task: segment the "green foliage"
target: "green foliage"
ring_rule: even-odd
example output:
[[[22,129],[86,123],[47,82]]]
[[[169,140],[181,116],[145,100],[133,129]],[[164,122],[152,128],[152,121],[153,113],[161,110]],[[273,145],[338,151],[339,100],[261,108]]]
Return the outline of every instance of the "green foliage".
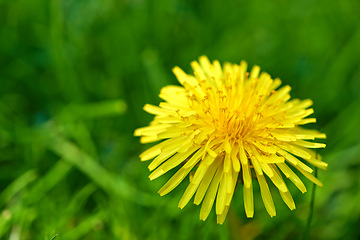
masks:
[[[355,239],[360,237],[359,177],[360,171],[360,28],[359,1],[308,1],[244,1],[116,0],[0,0],[0,239],[67,239],[281,239],[295,239],[303,236],[309,210],[311,183],[305,180],[309,193],[303,195],[288,182],[298,208],[291,213],[274,193],[277,215],[273,220],[265,212],[259,192],[255,192],[255,219],[245,219],[241,191],[237,191],[233,200],[233,207],[224,225],[217,225],[213,211],[206,223],[198,220],[199,208],[190,204],[183,210],[176,208],[186,183],[163,198],[156,193],[167,177],[149,183],[147,163],[140,162],[138,156],[144,148],[132,134],[135,128],[147,125],[151,117],[141,109],[145,103],[158,104],[157,96],[162,86],[177,83],[170,70],[177,65],[189,72],[191,61],[204,54],[212,60],[239,62],[244,59],[251,65],[257,64],[274,77],[279,77],[293,88],[292,96],[312,99],[318,123],[314,126],[327,134],[327,148],[320,153],[329,166],[327,171],[319,171],[319,178],[324,184],[324,188],[317,188],[313,221],[309,234],[311,239]]]

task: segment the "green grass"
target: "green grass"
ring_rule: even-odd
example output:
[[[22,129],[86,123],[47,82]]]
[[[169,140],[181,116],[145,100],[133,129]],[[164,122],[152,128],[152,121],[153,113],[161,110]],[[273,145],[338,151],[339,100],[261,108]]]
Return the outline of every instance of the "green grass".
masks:
[[[327,171],[319,171],[319,177],[325,186],[317,189],[311,229],[309,235],[311,239],[356,239],[360,237],[359,177],[360,171],[360,28],[359,1],[308,1],[221,1],[139,0],[76,0],[0,0],[0,235],[0,239],[40,239],[44,240],[99,239],[249,239],[301,239],[305,230],[310,203],[312,184],[304,179],[309,192],[304,195],[288,183],[298,209],[289,211],[274,193],[277,215],[273,220],[267,215],[257,189],[255,193],[255,219],[245,219],[241,191],[236,192],[228,218],[223,226],[217,225],[213,211],[206,222],[199,221],[199,207],[190,204],[183,211],[176,207],[185,188],[185,182],[165,197],[160,197],[156,192],[171,174],[155,181],[149,182],[147,164],[139,161],[138,155],[145,149],[133,135],[134,129],[147,125],[152,118],[141,109],[145,103],[158,104],[160,100],[157,96],[162,86],[178,83],[170,70],[177,65],[189,72],[191,61],[204,54],[212,60],[239,62],[243,59],[251,65],[257,64],[274,77],[280,77],[284,83],[292,85],[292,97],[312,98],[318,123],[311,126],[327,133],[327,148],[320,152],[329,166]]]

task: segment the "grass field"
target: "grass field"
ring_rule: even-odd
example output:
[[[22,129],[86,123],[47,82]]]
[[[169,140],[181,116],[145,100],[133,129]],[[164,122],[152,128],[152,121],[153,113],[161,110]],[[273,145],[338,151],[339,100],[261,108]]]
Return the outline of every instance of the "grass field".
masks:
[[[114,0],[0,0],[0,239],[20,240],[35,239],[45,240],[98,239],[173,239],[303,239],[310,206],[312,184],[304,178],[308,193],[302,194],[292,184],[288,184],[297,206],[296,210],[290,211],[281,200],[279,195],[273,194],[278,216],[270,219],[262,203],[259,188],[255,190],[255,217],[247,220],[244,210],[241,190],[235,193],[230,212],[224,225],[217,225],[214,210],[205,222],[199,220],[200,208],[190,203],[183,211],[176,207],[187,184],[182,184],[167,196],[161,197],[156,193],[171,175],[149,182],[147,163],[140,162],[139,154],[148,147],[141,144],[133,135],[135,129],[147,125],[152,117],[141,109],[145,103],[159,104],[158,94],[163,86],[178,83],[170,70],[177,65],[190,73],[190,62],[205,54],[212,60],[239,62],[244,58],[251,67],[255,64],[292,87],[292,97],[313,99],[317,123],[310,126],[327,134],[326,149],[319,152],[329,165],[327,171],[319,171],[319,178],[325,185],[316,189],[314,211],[309,239],[360,239],[360,233],[360,43],[360,2],[355,0],[333,1],[320,0],[314,1],[242,1]]]

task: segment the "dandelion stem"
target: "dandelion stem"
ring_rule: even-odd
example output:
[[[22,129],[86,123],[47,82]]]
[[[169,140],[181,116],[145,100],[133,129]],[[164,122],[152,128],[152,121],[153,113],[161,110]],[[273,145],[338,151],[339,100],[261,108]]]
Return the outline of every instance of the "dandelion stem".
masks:
[[[312,219],[314,210],[315,196],[316,185],[314,182],[313,186],[311,196],[310,206],[309,213],[307,220],[306,229],[305,227],[304,238],[302,239],[309,239],[309,236]],[[316,167],[315,166],[314,175],[317,179],[318,172],[318,168]]]

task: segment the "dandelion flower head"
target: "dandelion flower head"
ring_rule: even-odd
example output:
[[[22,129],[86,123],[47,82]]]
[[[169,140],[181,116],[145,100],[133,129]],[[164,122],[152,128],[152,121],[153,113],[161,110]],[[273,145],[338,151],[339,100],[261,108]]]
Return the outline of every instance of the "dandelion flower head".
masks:
[[[210,62],[204,55],[191,63],[194,74],[187,74],[177,66],[172,70],[181,86],[165,86],[159,95],[164,101],[157,106],[146,104],[144,110],[155,116],[149,126],[137,129],[134,134],[141,137],[141,143],[160,142],[139,155],[142,161],[153,159],[149,166],[151,173],[149,177],[152,181],[174,168],[179,169],[159,191],[161,196],[167,194],[180,184],[186,176],[190,174],[190,182],[178,204],[181,209],[193,198],[196,205],[201,204],[200,219],[206,220],[214,204],[218,223],[222,224],[226,218],[235,190],[243,191],[243,199],[246,216],[250,218],[254,216],[253,184],[259,184],[261,196],[265,207],[271,217],[277,215],[268,184],[272,183],[278,190],[282,199],[291,210],[295,209],[295,204],[283,177],[288,178],[302,193],[306,192],[306,188],[294,169],[316,184],[322,186],[321,182],[311,174],[313,170],[309,165],[324,169],[328,166],[312,148],[325,148],[325,144],[312,141],[316,138],[326,138],[325,134],[301,127],[302,125],[315,122],[316,118],[308,118],[313,112],[311,100],[290,99],[290,86],[280,87],[281,83],[279,79],[272,79],[269,74],[260,71],[259,67],[255,66],[247,73],[247,63],[243,61],[239,64],[226,63],[222,66],[218,61]]]

